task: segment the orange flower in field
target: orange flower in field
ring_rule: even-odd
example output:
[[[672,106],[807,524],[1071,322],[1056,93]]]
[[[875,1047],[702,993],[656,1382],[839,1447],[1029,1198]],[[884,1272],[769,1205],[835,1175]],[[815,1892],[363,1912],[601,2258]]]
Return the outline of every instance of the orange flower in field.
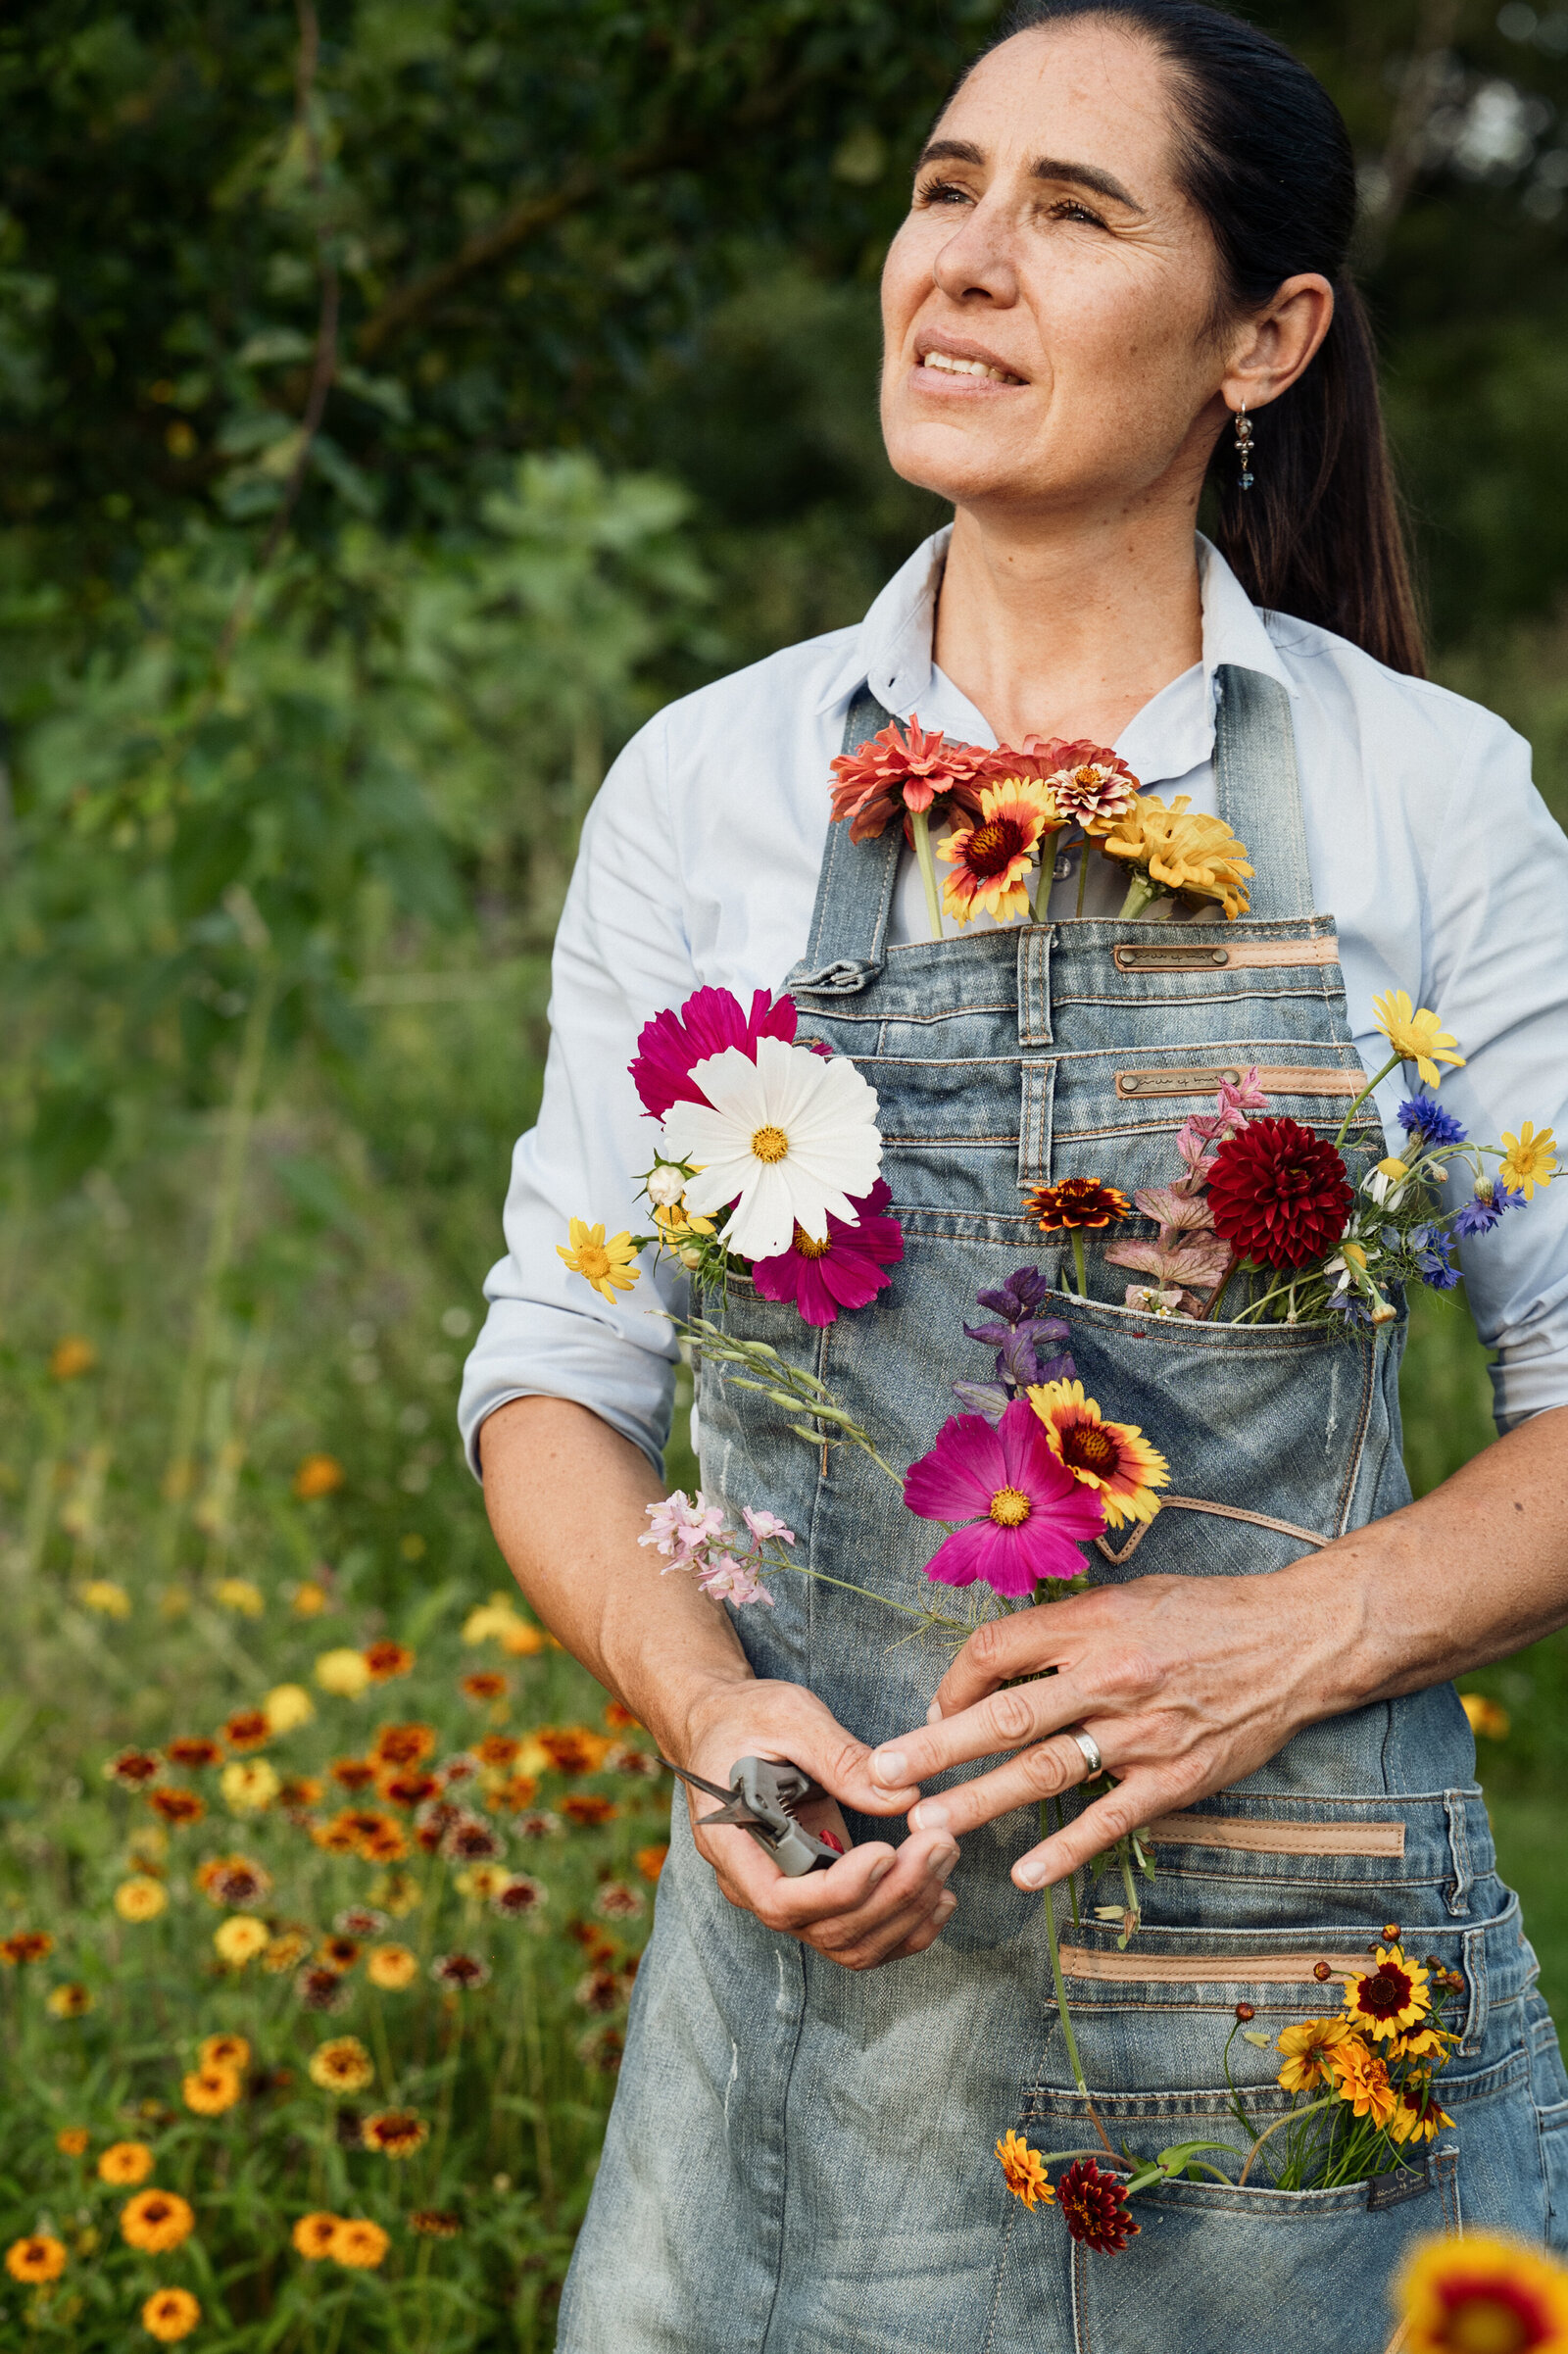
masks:
[[[208,1859],[198,1869],[194,1877],[197,1888],[215,1906],[242,1910],[264,1902],[272,1887],[270,1876],[260,1863],[241,1853]]]
[[[167,1823],[175,1827],[191,1825],[203,1819],[207,1810],[205,1801],[197,1792],[181,1788],[156,1788],[147,1793],[147,1803]]]
[[[372,1767],[414,1767],[421,1764],[433,1754],[439,1742],[435,1728],[423,1723],[382,1724],[368,1749]]]
[[[316,2211],[301,2217],[294,2226],[291,2236],[294,2249],[309,2261],[318,2261],[332,2254],[332,2242],[342,2226],[342,2219],[327,2211]]]
[[[271,1974],[281,1974],[294,1968],[310,1950],[311,1937],[303,1930],[292,1928],[280,1933],[270,1941],[262,1956],[262,1968]]]
[[[70,2127],[59,2130],[56,2136],[56,2147],[64,2154],[70,2157],[81,2156],[86,2152],[90,2141],[90,2130],[80,2127]]]
[[[265,1710],[257,1708],[239,1710],[230,1715],[222,1729],[224,1739],[232,1749],[243,1752],[264,1746],[270,1737],[271,1729]]]
[[[503,1651],[510,1656],[524,1657],[535,1655],[545,1647],[546,1638],[541,1629],[527,1621],[509,1615],[508,1622],[498,1630],[497,1639]]]
[[[401,2160],[412,2157],[422,2145],[427,2137],[428,2129],[422,2120],[413,2111],[386,2111],[373,2114],[364,2120],[361,2138],[367,2148],[379,2151],[390,2159]]]
[[[604,1724],[612,1731],[641,1731],[645,1730],[631,1712],[620,1703],[613,1700],[608,1703],[604,1711]]]
[[[277,1802],[280,1808],[287,1813],[303,1813],[320,1800],[324,1792],[324,1784],[317,1777],[305,1775],[284,1776],[279,1785]]]
[[[356,1851],[358,1836],[353,1823],[351,1810],[344,1810],[326,1822],[312,1825],[310,1837],[318,1846],[330,1853],[352,1853]]]
[[[599,1771],[612,1744],[608,1738],[582,1726],[541,1728],[535,1738],[554,1770],[564,1775],[575,1776]]]
[[[317,1960],[323,1967],[334,1971],[341,1975],[351,1970],[359,1959],[361,1948],[359,1940],[349,1937],[334,1935],[323,1939],[317,1950]]]
[[[198,2059],[202,2067],[226,2067],[242,2071],[249,2066],[252,2054],[250,2043],[244,2036],[234,2033],[218,2033],[203,2038],[198,2047]]]
[[[177,2342],[190,2334],[201,2320],[201,2307],[195,2296],[183,2288],[166,2287],[155,2291],[145,2300],[141,2309],[142,2326],[149,2335],[161,2342]]]
[[[121,2233],[129,2245],[145,2253],[165,2253],[181,2245],[195,2228],[195,2213],[187,2201],[177,2193],[152,2189],[140,2192],[127,2203],[121,2213]]]
[[[351,1791],[367,1789],[374,1783],[377,1765],[368,1758],[346,1757],[332,1762],[329,1768],[330,1777],[342,1788]]]
[[[390,1640],[381,1640],[370,1643],[365,1647],[364,1657],[371,1682],[381,1683],[405,1676],[412,1671],[416,1663],[416,1654],[409,1646]]]
[[[66,2266],[67,2254],[65,2246],[58,2238],[46,2233],[35,2233],[17,2240],[8,2247],[5,2258],[6,2269],[13,2279],[27,2284],[41,2284],[59,2278]]]
[[[155,1753],[127,1747],[107,1763],[103,1770],[106,1778],[116,1780],[128,1787],[137,1788],[155,1779],[161,1770],[161,1761]]]
[[[45,1959],[54,1948],[54,1938],[47,1933],[39,1931],[24,1931],[14,1933],[0,1939],[0,1961],[9,1966],[25,1965]]]
[[[383,1770],[376,1782],[377,1794],[390,1803],[404,1807],[419,1806],[439,1792],[441,1785],[435,1776],[420,1767],[394,1767]]]
[[[378,1808],[345,1809],[336,1821],[348,1835],[352,1850],[368,1861],[389,1863],[399,1861],[407,1853],[407,1839],[395,1818]]]
[[[598,1826],[612,1818],[617,1811],[612,1801],[594,1793],[569,1793],[562,1802],[562,1812],[580,1827],[587,1828]]]
[[[469,1698],[479,1703],[486,1703],[504,1697],[509,1692],[509,1680],[505,1675],[495,1671],[476,1671],[462,1676],[460,1690]]]
[[[458,2236],[462,2230],[461,2217],[449,2211],[429,2209],[416,2209],[408,2215],[409,2230],[419,2235],[437,2238],[450,2238]]]
[[[520,1752],[522,1744],[515,1737],[498,1733],[486,1736],[475,1744],[474,1753],[485,1767],[503,1771],[513,1764]]]
[[[510,1777],[494,1791],[493,1802],[497,1807],[514,1812],[519,1812],[531,1806],[537,1794],[538,1785],[535,1777],[525,1774],[517,1774]]]
[[[166,1743],[166,1755],[171,1763],[185,1769],[197,1770],[214,1766],[224,1761],[225,1751],[220,1741],[205,1737],[175,1737]]]
[[[384,1990],[402,1990],[412,1984],[417,1974],[418,1966],[416,1956],[407,1946],[393,1943],[372,1947],[368,1958],[367,1969],[370,1983]]]
[[[204,2116],[219,2116],[241,2100],[243,2089],[242,2078],[235,2068],[224,2066],[203,2066],[186,2074],[182,2080],[182,2099],[193,2113]]]
[[[109,2145],[100,2156],[97,2168],[98,2177],[108,2184],[119,2187],[132,2187],[146,2181],[154,2169],[154,2154],[149,2145],[139,2141],[119,2141]]]
[[[96,1347],[83,1336],[66,1335],[56,1345],[49,1358],[49,1373],[56,1382],[66,1382],[79,1377],[94,1368],[97,1362]]]
[[[368,2219],[341,2219],[338,2224],[327,2252],[338,2264],[351,2269],[373,2269],[383,2261],[390,2244],[388,2234],[378,2226]]]
[[[650,1882],[658,1882],[668,1853],[667,1843],[646,1845],[637,1850],[634,1858],[638,1871]]]
[[[334,1494],[344,1486],[346,1477],[343,1467],[335,1457],[325,1453],[312,1453],[303,1458],[296,1470],[293,1483],[294,1495],[302,1500],[314,1500]]]
[[[310,2079],[321,2088],[340,2093],[352,2093],[362,2090],[374,2081],[374,2067],[365,2046],[357,2036],[346,2035],[328,2039],[317,2047],[308,2064]]]

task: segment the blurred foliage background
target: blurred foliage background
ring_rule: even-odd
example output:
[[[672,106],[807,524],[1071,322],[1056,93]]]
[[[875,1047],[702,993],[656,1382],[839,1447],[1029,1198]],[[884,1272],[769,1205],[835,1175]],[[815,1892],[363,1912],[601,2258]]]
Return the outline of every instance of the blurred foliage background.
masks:
[[[12,0],[0,47],[0,919],[10,1018],[0,1096],[0,1556],[10,1640],[0,1715],[0,1900],[21,1917],[47,1860],[64,1907],[90,1906],[81,1792],[114,1743],[164,1738],[181,1697],[210,1685],[213,1720],[269,1681],[265,1625],[227,1621],[210,1598],[236,1567],[277,1598],[323,1557],[355,1639],[426,1626],[486,1593],[497,1567],[450,1417],[515,1134],[532,1117],[544,1047],[548,948],[583,812],[618,745],[663,700],[788,641],[853,619],[941,511],[888,473],[875,425],[876,276],[922,129],[998,6],[991,0]],[[1542,789],[1568,814],[1568,8],[1477,0],[1270,0],[1246,11],[1295,44],[1335,91],[1361,155],[1361,250],[1442,678],[1504,712],[1535,741]],[[1553,1839],[1568,1768],[1564,1651],[1556,1640],[1473,1681],[1512,1727],[1482,1741],[1483,1775],[1556,2000],[1568,2004],[1568,1912]],[[1461,1302],[1421,1301],[1406,1382],[1407,1447],[1417,1488],[1431,1487],[1491,1436],[1487,1374]],[[534,2343],[554,2273],[535,2247],[521,2334],[451,2342]],[[342,1489],[309,1504],[290,1484],[312,1449],[342,1462]],[[132,1612],[110,1626],[81,1597],[110,1576]]]

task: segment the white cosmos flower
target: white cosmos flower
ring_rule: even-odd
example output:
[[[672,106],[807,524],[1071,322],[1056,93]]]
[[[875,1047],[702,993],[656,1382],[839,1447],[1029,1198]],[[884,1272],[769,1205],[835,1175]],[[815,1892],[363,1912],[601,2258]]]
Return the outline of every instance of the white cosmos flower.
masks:
[[[788,1249],[797,1223],[810,1239],[826,1242],[828,1212],[854,1223],[857,1215],[848,1197],[864,1197],[878,1177],[882,1147],[876,1126],[877,1095],[849,1058],[825,1059],[808,1050],[764,1035],[757,1041],[757,1059],[732,1047],[697,1064],[690,1075],[709,1100],[707,1103],[676,1103],[665,1117],[660,1156],[701,1168],[685,1189],[686,1210],[703,1215],[735,1204],[724,1239],[730,1251],[755,1261]]]

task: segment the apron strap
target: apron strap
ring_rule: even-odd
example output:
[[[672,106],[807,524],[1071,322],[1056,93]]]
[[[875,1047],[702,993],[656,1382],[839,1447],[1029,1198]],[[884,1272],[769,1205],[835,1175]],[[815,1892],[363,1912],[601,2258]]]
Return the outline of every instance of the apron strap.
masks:
[[[833,996],[857,994],[880,971],[904,839],[902,821],[894,814],[879,837],[854,844],[848,821],[829,822],[809,937],[805,956],[789,976],[785,987]],[[894,719],[864,684],[850,702],[841,750],[849,756]]]
[[[1256,872],[1250,889],[1249,921],[1293,920],[1310,917],[1313,909],[1293,726],[1288,696],[1281,683],[1261,672],[1227,663],[1216,670],[1217,703],[1215,763],[1218,813],[1246,846]]]

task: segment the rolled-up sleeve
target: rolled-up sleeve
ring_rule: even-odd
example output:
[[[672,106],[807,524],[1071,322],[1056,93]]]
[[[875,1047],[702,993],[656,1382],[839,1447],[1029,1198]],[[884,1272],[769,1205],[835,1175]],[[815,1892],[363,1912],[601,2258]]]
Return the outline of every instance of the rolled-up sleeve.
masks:
[[[476,1473],[478,1433],[485,1417],[512,1398],[538,1394],[581,1402],[644,1450],[657,1467],[668,1434],[676,1347],[662,1308],[679,1311],[685,1288],[665,1265],[655,1283],[647,1276],[611,1307],[557,1255],[572,1215],[604,1224],[609,1235],[647,1222],[636,1201],[636,1178],[652,1160],[655,1133],[626,1071],[650,1009],[680,1004],[695,984],[668,811],[667,732],[662,715],[645,726],[613,765],[589,814],[553,955],[551,1039],[539,1120],[516,1145],[504,1216],[506,1251],[485,1280],[489,1313],[466,1367],[458,1415],[464,1443]]]
[[[1429,852],[1430,899],[1426,1003],[1435,1007],[1468,1057],[1464,1068],[1444,1076],[1440,1099],[1484,1145],[1520,1130],[1524,1120],[1568,1135],[1568,962],[1563,946],[1568,907],[1568,841],[1532,785],[1528,745],[1492,714],[1477,711],[1474,732]],[[1565,1176],[1461,1251],[1466,1289],[1481,1340],[1498,1352],[1493,1371],[1496,1421],[1503,1431],[1547,1408],[1568,1404],[1568,1183]]]

